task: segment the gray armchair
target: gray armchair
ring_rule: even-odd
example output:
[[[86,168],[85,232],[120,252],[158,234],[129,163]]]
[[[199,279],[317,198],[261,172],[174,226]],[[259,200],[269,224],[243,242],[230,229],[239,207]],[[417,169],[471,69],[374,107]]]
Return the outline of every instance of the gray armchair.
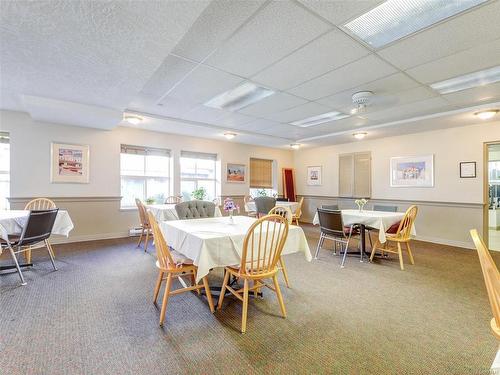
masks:
[[[180,220],[188,219],[203,218],[214,217],[215,213],[215,206],[216,206],[213,202],[197,200],[193,200],[191,201],[183,202],[176,205],[175,209]]]
[[[260,216],[263,215],[267,215],[271,209],[275,207],[276,203],[276,199],[271,197],[255,197],[254,200],[256,207],[257,214]]]

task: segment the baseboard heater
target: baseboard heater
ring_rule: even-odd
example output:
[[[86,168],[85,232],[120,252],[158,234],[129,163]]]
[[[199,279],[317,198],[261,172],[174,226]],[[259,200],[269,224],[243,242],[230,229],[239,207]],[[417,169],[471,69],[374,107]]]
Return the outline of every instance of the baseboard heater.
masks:
[[[129,230],[129,236],[131,237],[135,236],[139,236],[142,232],[142,228],[140,227],[135,227],[130,229]]]

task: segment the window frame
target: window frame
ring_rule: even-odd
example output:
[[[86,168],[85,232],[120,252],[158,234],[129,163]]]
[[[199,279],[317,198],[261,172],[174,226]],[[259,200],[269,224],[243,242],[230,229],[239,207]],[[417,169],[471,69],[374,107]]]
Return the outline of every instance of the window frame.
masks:
[[[217,198],[217,186],[218,180],[217,175],[218,169],[217,164],[218,156],[217,154],[197,152],[185,151],[181,151],[179,161],[179,171],[180,185],[179,187],[181,195],[183,193],[182,188],[182,181],[194,182],[195,190],[200,187],[198,182],[201,181],[209,182],[213,183],[214,197],[207,197],[208,200],[212,200]],[[213,164],[213,178],[186,177],[183,177],[182,159],[190,159],[195,160],[195,175],[197,175],[198,165],[197,160],[210,160]]]

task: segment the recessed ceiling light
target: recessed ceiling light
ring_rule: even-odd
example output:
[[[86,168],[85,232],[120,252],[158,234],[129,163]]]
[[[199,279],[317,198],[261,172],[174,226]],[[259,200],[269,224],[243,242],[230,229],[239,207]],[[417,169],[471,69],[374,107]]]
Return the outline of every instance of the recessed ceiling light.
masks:
[[[441,94],[445,94],[460,91],[471,88],[485,85],[500,81],[500,66],[495,66],[495,67],[487,69],[452,78],[444,81],[434,83],[429,86]]]
[[[209,107],[231,111],[236,111],[276,93],[274,91],[254,84],[250,82],[245,82],[235,88],[225,92],[207,101],[204,105]]]
[[[356,36],[374,48],[378,48],[428,27],[434,24],[487,1],[488,0],[462,0],[458,1],[442,0],[388,0],[344,25],[343,27]]]
[[[236,137],[237,134],[229,132],[225,132],[227,133],[224,133],[224,137],[229,140],[230,140]]]
[[[138,116],[130,115],[126,115],[124,118],[125,121],[133,125],[137,125],[143,121],[143,118]]]
[[[290,147],[293,149],[299,149],[301,145],[298,143],[293,143],[289,145],[291,146]]]
[[[367,132],[357,132],[352,135],[355,137],[355,138],[360,140],[364,138],[367,134]]]
[[[327,122],[332,121],[343,119],[349,117],[350,115],[335,111],[330,112],[314,116],[305,119],[294,121],[289,124],[301,127],[308,127],[316,125]]]
[[[476,116],[483,120],[491,119],[493,117],[500,111],[496,109],[493,110],[486,110],[478,112],[475,113]]]

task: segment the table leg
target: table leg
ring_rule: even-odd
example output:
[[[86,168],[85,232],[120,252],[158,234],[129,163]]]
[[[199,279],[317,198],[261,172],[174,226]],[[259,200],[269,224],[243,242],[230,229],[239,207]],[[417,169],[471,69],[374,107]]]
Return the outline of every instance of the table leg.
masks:
[[[366,255],[366,237],[365,235],[366,229],[365,225],[361,224],[360,225],[360,231],[361,243],[361,247],[362,253],[365,253]]]

